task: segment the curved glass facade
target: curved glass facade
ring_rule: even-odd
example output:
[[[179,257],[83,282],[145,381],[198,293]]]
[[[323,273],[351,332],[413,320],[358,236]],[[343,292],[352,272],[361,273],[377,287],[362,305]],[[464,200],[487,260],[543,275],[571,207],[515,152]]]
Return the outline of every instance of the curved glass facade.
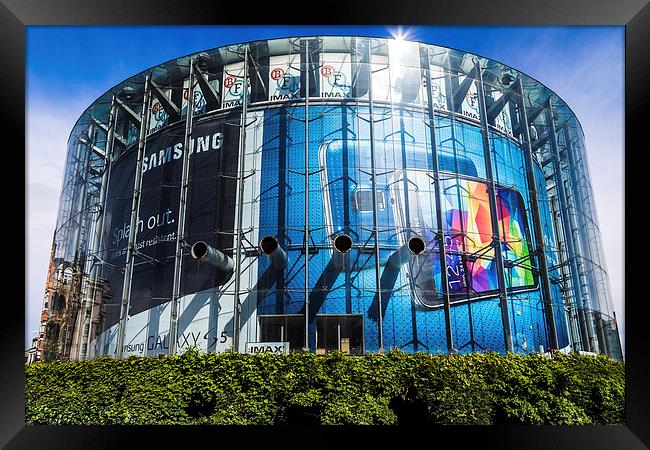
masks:
[[[413,42],[387,39],[325,36],[259,41],[219,48],[173,60],[136,75],[108,91],[87,109],[71,132],[45,302],[46,358],[172,354],[194,346],[209,351],[342,351],[352,354],[398,349],[433,353],[587,351],[622,358],[588,171],[582,128],[566,104],[539,82],[501,63],[457,50]]]

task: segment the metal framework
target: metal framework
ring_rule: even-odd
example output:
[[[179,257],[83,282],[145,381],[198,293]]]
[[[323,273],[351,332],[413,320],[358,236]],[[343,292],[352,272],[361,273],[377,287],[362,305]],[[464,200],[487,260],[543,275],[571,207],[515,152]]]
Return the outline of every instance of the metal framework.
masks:
[[[557,142],[557,135],[552,110],[549,103],[545,113],[545,120],[549,129],[546,135],[550,137],[549,141],[555,176],[555,183],[559,198],[560,204],[566,207],[559,207],[559,210],[564,230],[575,230],[576,228],[571,222],[567,209],[568,203],[562,171],[560,165],[560,157]],[[573,267],[574,279],[574,285],[577,291],[576,298],[582,299],[582,303],[579,313],[581,317],[580,322],[581,326],[585,328],[582,332],[583,343],[587,346],[585,350],[592,351],[596,349],[593,338],[593,323],[589,315],[589,308],[588,297],[582,289],[582,285],[578,278],[579,274],[576,256],[577,255],[573,239],[567,239],[566,243],[568,250],[570,263]]]
[[[190,59],[189,80],[188,103],[185,126],[182,166],[182,174],[179,198],[179,213],[177,230],[176,245],[174,264],[174,282],[172,290],[172,298],[170,315],[168,355],[174,355],[176,351],[178,312],[178,303],[181,296],[181,280],[183,257],[183,251],[187,244],[185,241],[185,230],[187,199],[187,193],[189,182],[189,174],[191,150],[190,145],[192,134],[192,125],[194,110],[195,61],[194,59]]]
[[[92,288],[90,296],[85,298],[83,328],[79,349],[79,359],[86,359],[91,332],[98,285],[101,274],[102,262],[99,256],[101,253],[101,238],[103,234],[106,212],[106,198],[113,155],[113,151],[115,139],[115,128],[117,120],[118,109],[116,103],[115,96],[113,96],[111,102],[108,124],[105,151],[103,156],[104,164],[101,174],[100,191],[97,205],[98,211],[98,217],[95,226],[93,245],[88,257],[92,265],[89,275],[89,279]]]
[[[433,180],[436,203],[436,228],[437,226],[436,238],[440,255],[441,275],[441,285],[444,305],[445,325],[445,333],[447,345],[447,349],[450,354],[455,351],[453,344],[453,334],[451,320],[451,313],[447,267],[447,253],[445,245],[442,210],[441,211],[442,197],[440,186],[440,176],[437,143],[436,143],[432,93],[431,89],[427,88],[427,102],[428,124],[432,155],[432,162]],[[427,47],[425,55],[423,68],[427,87],[431,86],[431,79],[429,67],[430,55],[430,51]]]
[[[309,41],[305,41],[306,56],[305,69],[306,73],[305,82],[305,100],[304,137],[305,141],[304,154],[304,188],[305,192],[304,209],[304,238],[303,242],[304,248],[304,256],[305,260],[304,264],[305,270],[304,276],[305,280],[304,296],[305,324],[305,330],[304,345],[305,349],[309,350],[309,302],[310,288],[309,277],[310,243],[311,235],[310,231],[309,186],[310,165],[309,162],[309,145],[310,141],[309,130],[309,105],[310,89],[311,57],[309,46]]]
[[[140,132],[138,142],[138,149],[135,172],[135,179],[131,212],[131,218],[129,232],[129,238],[126,257],[126,265],[123,284],[122,297],[122,303],[116,348],[116,357],[121,358],[123,354],[126,327],[129,315],[134,258],[136,251],[135,247],[139,217],[140,202],[142,185],[142,164],[145,151],[145,147],[147,134],[147,127],[150,109],[150,93],[149,86],[150,76],[147,75],[144,88],[144,95],[141,114],[138,118],[128,106],[119,101],[118,102],[121,108],[129,114],[133,120],[138,122],[140,126]]]
[[[244,53],[243,88],[243,98],[240,127],[238,191],[237,223],[236,228],[237,237],[235,254],[236,260],[235,266],[236,270],[235,281],[235,288],[233,318],[233,347],[237,352],[239,349],[240,320],[241,304],[240,298],[241,292],[242,242],[244,238],[244,234],[242,228],[243,221],[244,185],[246,177],[245,175],[246,149],[245,143],[246,139],[246,132],[248,97],[249,47],[246,45]]]
[[[484,348],[477,337],[481,332],[478,317],[483,297],[469,293],[455,304],[449,286],[449,256],[445,238],[443,180],[460,175],[459,159],[466,143],[457,135],[464,126],[480,131],[480,145],[472,144],[483,169],[491,220],[491,242],[476,254],[468,255],[463,243],[463,258],[478,257],[492,251],[498,289],[496,295],[506,353],[515,351],[512,334],[516,332],[515,302],[528,302],[532,312],[534,297],[543,307],[540,336],[547,349],[560,349],[561,330],[566,320],[571,350],[621,354],[596,221],[589,213],[593,206],[579,124],[556,95],[523,74],[516,73],[511,84],[494,87],[500,71],[513,70],[456,50],[420,44],[418,58],[425,105],[389,103],[390,117],[380,117],[387,103],[373,85],[382,78],[373,69],[372,55],[379,54],[388,61],[380,70],[391,70],[391,50],[371,49],[367,38],[355,38],[335,45],[323,38],[296,38],[272,47],[251,43],[192,55],[175,64],[158,67],[122,86],[131,98],[120,96],[117,89],[109,94],[106,109],[87,113],[75,129],[70,148],[51,265],[56,268],[53,284],[49,282],[45,300],[65,296],[68,306],[65,314],[48,311],[49,320],[58,321],[62,336],[57,344],[68,357],[83,359],[93,356],[92,343],[100,333],[99,324],[109,304],[96,305],[106,294],[106,269],[121,271],[107,262],[107,227],[115,227],[109,223],[109,186],[117,150],[136,151],[128,237],[116,334],[115,357],[125,357],[134,272],[138,258],[149,264],[154,259],[137,251],[144,162],[154,99],[168,116],[166,126],[184,123],[182,160],[169,321],[167,355],[180,353],[179,308],[185,293],[183,265],[189,238],[188,196],[196,114],[210,114],[221,118],[226,87],[215,88],[214,79],[224,75],[226,64],[243,63],[241,110],[238,102],[227,114],[240,114],[239,128],[236,177],[219,172],[219,180],[232,178],[236,190],[232,230],[214,230],[218,234],[232,234],[234,247],[215,249],[233,254],[232,279],[213,290],[219,295],[232,295],[232,348],[242,352],[242,329],[248,325],[251,308],[242,297],[262,296],[275,286],[278,298],[289,299],[293,293],[304,297],[304,350],[314,351],[310,329],[337,276],[345,272],[345,314],[360,314],[353,308],[352,289],[372,294],[377,302],[377,324],[377,348],[380,353],[392,345],[386,333],[393,313],[384,308],[395,292],[406,297],[408,281],[397,286],[396,279],[408,280],[410,267],[401,260],[387,289],[381,282],[386,268],[382,256],[388,250],[400,252],[384,243],[380,221],[378,190],[385,174],[378,171],[377,154],[379,141],[391,139],[397,131],[384,136],[382,121],[399,118],[400,147],[403,169],[410,149],[405,137],[405,110],[413,113],[423,123],[429,152],[426,173],[433,188],[435,223],[432,228],[440,264],[439,287],[434,295],[442,295],[439,332],[444,334],[447,354]],[[348,125],[347,109],[340,125],[346,140],[349,126],[362,128],[369,136],[369,171],[357,170],[368,178],[372,208],[372,229],[362,228],[370,237],[352,244],[359,254],[372,253],[373,267],[367,267],[368,280],[374,277],[374,285],[356,286],[360,281],[351,256],[332,255],[333,270],[312,284],[322,262],[314,256],[322,249],[333,250],[332,235],[319,242],[322,227],[312,219],[318,207],[310,181],[323,169],[313,171],[314,149],[310,135],[324,116],[321,106],[366,107],[368,113],[355,112],[355,124]],[[291,227],[279,223],[276,237],[285,263],[276,265],[250,286],[251,267],[262,254],[247,238],[245,204],[259,208],[260,195],[246,183],[258,183],[265,166],[246,167],[252,155],[260,153],[254,132],[247,143],[248,116],[261,117],[263,112],[286,105],[302,107],[304,118],[293,117],[293,111],[284,111],[285,122],[292,120],[304,123],[304,167],[293,171],[287,163],[277,189],[289,190],[288,172],[304,176],[303,224]],[[521,151],[521,176],[529,195],[526,210],[530,217],[534,249],[528,256],[531,270],[539,279],[539,293],[522,295],[508,288],[503,250],[507,237],[501,236],[497,196],[499,174],[491,138],[496,134],[495,121],[509,107],[514,113],[510,134],[500,133]],[[301,88],[306,94],[284,101],[270,99],[270,55],[292,55],[299,47]],[[349,54],[352,98],[339,100],[313,94],[314,83],[322,92],[325,66],[322,57],[328,52]],[[434,107],[432,67],[442,70],[449,109],[443,112]],[[346,152],[342,199],[352,203],[351,181],[355,174]],[[462,103],[475,91],[479,117],[471,120],[461,114]],[[443,131],[451,135],[454,170],[443,160],[445,143],[438,138]],[[409,303],[413,338],[413,350],[418,350],[418,309]],[[189,82],[186,115],[181,114],[181,83]],[[195,114],[195,89],[200,89],[206,111]],[[290,233],[302,233],[303,243],[291,242]],[[404,169],[403,190],[408,198],[408,174]],[[285,134],[284,151],[289,159],[290,140]],[[304,287],[291,283],[302,272]],[[467,323],[457,324],[461,307]],[[501,93],[495,100],[488,92],[488,87]],[[283,205],[278,214],[296,214]],[[557,298],[553,285],[559,284],[561,298]],[[560,263],[550,268],[552,254]],[[453,341],[467,337],[469,341],[458,345]],[[97,139],[106,135],[104,147]],[[72,267],[72,281],[65,278]],[[338,324],[339,348],[342,329]],[[546,183],[546,193],[537,189]],[[282,327],[282,339],[289,332]]]
[[[369,130],[370,146],[371,185],[373,210],[372,211],[373,216],[372,223],[375,266],[375,285],[378,308],[378,319],[379,351],[381,354],[384,350],[383,335],[383,322],[382,299],[380,265],[379,233],[377,213],[378,208],[376,194],[377,190],[376,181],[376,173],[374,124],[375,120],[373,108],[374,104],[372,84],[372,80],[368,85]]]
[[[513,347],[510,318],[506,288],[499,224],[497,218],[496,188],[492,165],[492,154],[488,129],[487,114],[487,110],[485,102],[485,90],[480,62],[476,59],[475,66],[475,70],[478,76],[479,92],[479,103],[481,123],[481,132],[483,140],[483,148],[486,171],[486,176],[488,184],[488,193],[490,212],[492,219],[492,245],[494,250],[496,263],[499,294],[499,302],[501,310],[505,347],[507,352],[513,352]]]
[[[527,109],[525,103],[521,80],[517,80],[516,84],[519,101],[518,104],[520,114],[519,119],[521,126],[521,133],[524,143],[524,157],[528,186],[530,191],[531,211],[533,222],[534,239],[536,246],[535,253],[537,257],[537,264],[539,273],[543,299],[550,341],[550,345],[552,349],[559,349],[558,340],[554,314],[553,309],[553,303],[548,272],[548,266],[546,256],[546,249],[540,215],[539,196],[533,162],[533,153],[531,145],[529,124],[530,126],[531,120],[527,114]]]

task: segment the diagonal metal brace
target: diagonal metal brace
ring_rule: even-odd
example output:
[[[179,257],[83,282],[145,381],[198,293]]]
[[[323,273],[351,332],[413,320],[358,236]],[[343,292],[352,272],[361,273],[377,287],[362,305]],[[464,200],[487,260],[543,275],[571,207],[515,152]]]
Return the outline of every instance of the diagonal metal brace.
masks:
[[[488,116],[488,121],[493,121],[503,109],[507,103],[512,97],[516,92],[516,84],[514,84],[507,89],[507,90],[503,92],[502,96],[489,107],[487,112]]]
[[[219,100],[219,96],[213,88],[209,83],[206,75],[196,64],[194,68],[196,76],[196,79],[207,104],[206,106],[206,110],[210,110],[213,105],[215,108]]]
[[[550,137],[550,133],[546,132],[537,140],[535,142],[531,143],[531,148],[532,152],[534,152],[541,147],[548,141]]]
[[[152,81],[151,84],[151,90],[152,94],[156,97],[165,111],[166,111],[170,118],[170,122],[175,122],[180,120],[180,111],[178,107],[164,94],[159,86]]]
[[[108,126],[95,117],[91,117],[91,119],[96,126],[101,129],[107,134],[109,133],[109,129]],[[117,134],[114,134],[114,139],[119,142],[119,143],[125,147],[126,147],[126,142],[122,137]]]
[[[120,99],[116,97],[115,100],[119,107],[127,113],[127,117],[134,123],[135,126],[139,128],[141,123],[140,116],[140,115],[136,113]]]
[[[460,105],[467,94],[472,84],[476,81],[478,65],[475,65],[472,69],[466,76],[462,83],[458,87],[454,95],[453,100],[455,105]]]

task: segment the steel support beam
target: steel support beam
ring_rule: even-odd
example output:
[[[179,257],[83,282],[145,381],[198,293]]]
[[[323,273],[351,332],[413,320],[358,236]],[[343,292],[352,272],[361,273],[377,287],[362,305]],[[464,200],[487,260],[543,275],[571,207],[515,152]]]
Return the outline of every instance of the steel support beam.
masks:
[[[574,216],[577,220],[576,228],[580,236],[580,240],[584,242],[584,251],[590,255],[590,249],[585,235],[586,227],[583,214],[578,210],[578,206],[582,208],[584,204],[584,200],[580,192],[576,175],[576,163],[573,152],[574,148],[571,142],[568,128],[566,125],[563,129],[565,135],[567,159],[571,170],[569,170],[571,187],[573,187],[573,193],[577,201],[578,205],[573,202]],[[591,303],[589,297],[583,293],[584,298],[580,297],[581,301],[587,300],[587,304],[583,304],[583,312],[584,318],[589,336],[588,343],[593,349],[594,343],[593,321],[591,318]],[[577,254],[574,254],[573,261],[575,265],[575,270],[579,280],[580,277],[580,266],[578,262]],[[571,220],[567,212],[567,220]],[[580,289],[582,289],[582,284],[580,283]],[[573,234],[570,239],[573,241]]]
[[[145,81],[141,116],[138,120],[140,124],[140,128],[135,173],[135,177],[131,211],[130,227],[126,258],[126,264],[123,284],[121,308],[116,349],[116,358],[123,358],[123,352],[126,328],[130,307],[130,301],[135,249],[142,184],[142,164],[145,152],[146,136],[146,131],[150,107],[150,91],[149,87],[150,75],[147,75]],[[119,99],[115,98],[117,104],[124,110],[132,114],[132,110],[126,108]]]
[[[233,345],[234,351],[239,351],[240,317],[241,302],[240,300],[241,278],[243,227],[243,213],[245,173],[245,163],[246,143],[245,145],[248,98],[248,80],[249,58],[249,49],[247,45],[244,52],[243,87],[243,100],[241,116],[239,146],[238,197],[237,223],[236,227],[237,239],[235,261],[235,284],[233,318]]]
[[[429,68],[430,54],[429,48],[426,49],[424,69],[425,73],[428,108],[428,114],[430,142],[432,155],[432,161],[433,179],[436,207],[436,226],[437,230],[436,237],[440,256],[441,278],[441,291],[443,295],[443,299],[445,323],[445,333],[446,337],[448,354],[454,353],[449,292],[446,253],[443,220],[441,206],[443,203],[439,178],[439,168],[438,153],[435,132],[435,125],[433,107],[433,102],[431,88],[432,87]],[[408,195],[405,191],[404,195],[406,199]]]
[[[78,215],[79,219],[77,222],[79,225],[75,231],[74,244],[75,253],[74,260],[75,272],[77,272],[79,264],[79,247],[81,236],[81,222],[84,208],[84,204],[86,201],[86,185],[88,181],[88,175],[90,164],[90,154],[95,141],[93,136],[90,142],[82,137],[77,139],[86,147],[86,153],[83,160],[83,163],[75,177],[79,175],[83,176],[83,182],[81,190],[81,194],[79,197],[79,210]],[[82,146],[78,147],[77,155],[79,155]],[[79,156],[77,156],[77,161],[79,161]]]
[[[90,156],[96,139],[94,131],[91,124],[90,132],[92,135],[89,142],[83,139],[78,139],[85,145],[86,149],[82,168],[83,182],[80,199],[79,198],[78,227],[75,234],[75,272],[78,272],[80,264],[79,257],[79,250],[83,216],[87,193],[88,176],[90,163]]]
[[[79,308],[83,311],[82,303],[85,291],[83,287],[85,276],[80,255],[81,233],[83,226],[86,200],[88,188],[90,160],[90,156],[96,140],[96,132],[91,124],[88,131],[91,136],[89,141],[80,137],[79,140],[85,145],[86,149],[83,165],[81,171],[83,177],[83,181],[79,203],[78,224],[75,234],[75,239],[74,276],[78,282],[76,288],[71,289],[71,297],[68,303],[68,309],[75,308],[78,300]],[[68,316],[68,325],[65,329],[64,349],[63,354],[66,355],[66,350],[69,331],[72,335],[70,342],[70,355],[67,355],[72,359],[77,359],[79,352],[79,346],[74,347],[73,345],[76,332],[74,328],[79,310],[76,310],[73,323]]]
[[[568,269],[568,274],[564,275],[571,280],[571,289],[573,293],[573,297],[569,307],[573,315],[569,314],[569,316],[572,321],[571,328],[575,328],[573,335],[573,342],[575,351],[588,349],[589,347],[584,311],[581,305],[581,286],[578,277],[577,271],[571,263],[578,258],[574,255],[568,255],[568,244],[566,241],[568,230],[563,233],[564,239],[558,241],[560,260],[564,259],[562,255],[567,255],[563,263],[563,269]],[[558,196],[551,197],[551,205],[553,209],[553,223],[559,240],[560,237],[558,220],[563,221],[557,205],[558,200]],[[552,156],[547,160],[552,164],[554,156]],[[573,169],[570,172],[573,177]],[[572,234],[568,238],[573,239]],[[554,179],[554,174],[550,177]]]
[[[95,117],[91,117],[91,119],[95,125],[101,129],[108,135],[110,131],[109,132],[109,127],[105,124],[104,124],[96,118]],[[113,136],[114,141],[118,141],[119,143],[125,147],[126,147],[126,141],[120,136],[114,132],[113,133],[114,138]],[[115,103],[117,107],[117,100],[115,100]],[[113,95],[113,98],[115,98],[115,95]],[[117,112],[120,109],[116,109]],[[112,102],[113,104],[113,99]]]
[[[96,254],[101,253],[102,238],[104,227],[106,211],[106,199],[110,174],[115,136],[115,127],[117,119],[117,113],[118,109],[113,95],[109,114],[105,152],[105,165],[102,177],[98,202],[99,208],[99,213],[95,227],[94,235],[96,240],[93,250],[92,256],[96,258]],[[86,359],[87,355],[94,310],[97,282],[94,281],[90,301],[90,306],[85,305],[82,339],[80,346],[79,355],[80,359]],[[99,264],[94,264],[91,273],[91,280],[98,280],[101,270]]]
[[[559,349],[555,319],[553,310],[552,299],[544,239],[544,235],[540,216],[537,185],[537,178],[534,171],[533,152],[530,140],[529,128],[526,126],[522,128],[522,136],[524,143],[524,158],[528,188],[530,192],[531,212],[533,224],[534,239],[536,244],[535,254],[537,257],[537,264],[539,273],[542,297],[548,330],[549,342],[551,349]],[[519,95],[518,101],[519,105],[519,119],[520,123],[529,123],[526,113],[527,112],[523,95],[523,89],[519,77],[516,84]]]
[[[527,111],[527,117],[528,121],[527,123],[527,127],[532,124],[537,117],[544,111],[544,104],[541,104]],[[522,132],[519,128],[522,122],[518,126],[513,129],[513,134],[516,135]]]
[[[456,91],[453,95],[453,105],[461,105],[471,86],[477,76],[476,65],[467,75],[463,81],[456,89]]]
[[[517,91],[514,83],[504,92],[503,92],[501,97],[492,104],[487,110],[488,122],[492,122],[498,115],[503,109],[507,103]]]
[[[487,113],[485,99],[485,91],[482,76],[482,72],[479,61],[475,61],[475,70],[478,74],[479,92],[478,98],[479,102],[481,126],[486,174],[488,188],[489,206],[492,219],[492,246],[494,250],[497,273],[499,293],[499,303],[501,310],[502,319],[506,352],[513,352],[513,345],[506,289],[504,268],[497,209],[496,196],[496,189],[493,172],[487,117]]]
[[[187,205],[187,193],[189,182],[189,173],[190,163],[192,130],[194,109],[193,104],[194,93],[195,61],[191,58],[189,73],[189,88],[188,105],[186,117],[183,151],[183,157],[181,181],[179,196],[179,206],[176,242],[174,273],[170,314],[170,321],[168,337],[168,355],[171,356],[175,354],[176,350],[177,334],[178,312],[178,303],[181,296],[181,283],[182,273],[183,251],[185,247],[185,221]]]
[[[581,326],[578,322],[579,316],[575,303],[576,299],[574,293],[571,297],[564,295],[568,288],[564,288],[562,292],[564,306],[567,308],[568,320],[568,327],[570,335],[572,349],[575,352],[582,348],[582,337],[580,333]],[[561,272],[560,278],[565,282],[571,277],[569,265],[571,263],[565,258],[566,252],[564,242],[558,241],[558,252],[559,264],[554,267],[559,268]],[[550,200],[552,224],[556,235],[559,239],[560,234],[560,230],[558,222],[559,213],[557,205],[557,196],[552,196]],[[551,271],[553,268],[549,268]]]
[[[531,143],[531,151],[534,152],[536,151],[548,142],[550,137],[551,137],[549,132],[547,132],[535,141]],[[528,127],[525,128],[528,129]]]
[[[549,102],[545,111],[545,119],[548,129],[547,133],[550,137],[549,141],[552,154],[556,188],[560,203],[559,208],[569,258],[572,275],[572,283],[574,287],[576,297],[576,301],[582,303],[579,307],[579,319],[582,329],[583,345],[586,351],[593,351],[595,350],[592,340],[594,333],[592,320],[588,316],[588,300],[583,291],[579,278],[579,271],[576,256],[577,255],[573,236],[573,231],[574,227],[571,222],[568,212],[568,203],[564,183],[561,172],[560,159],[557,143],[557,138],[553,115]]]
[[[471,309],[472,301],[468,290],[466,300],[469,335],[469,341],[459,346],[457,351],[463,348],[468,344],[474,352],[476,345],[480,345],[475,339],[472,311]],[[457,144],[455,115],[452,113],[450,124],[451,138],[454,157],[454,169],[456,181],[459,179],[460,168],[458,162]],[[451,66],[445,73],[445,78],[446,82],[450,88],[450,92],[453,92],[453,86],[451,74]],[[456,188],[456,201],[460,206],[462,203],[460,190]],[[454,102],[454,96],[450,94],[451,104],[451,111],[456,111],[457,106]],[[471,282],[466,271],[463,277],[466,286],[470,286]],[[465,230],[462,221],[460,221],[460,236],[465,236]],[[462,237],[463,241],[462,247],[465,254],[465,246],[464,237]]]
[[[310,60],[309,40],[305,41],[306,54],[305,101],[305,141],[304,156],[305,176],[304,187],[305,191],[304,212],[304,243],[305,265],[305,283],[304,287],[305,303],[305,327],[304,346],[306,350],[309,350],[309,295],[310,291],[309,286],[309,242],[310,238],[309,207],[309,175],[310,171],[309,160],[309,106],[311,59]]]
[[[116,97],[116,102],[122,110],[124,110],[127,114],[128,119],[132,121],[136,127],[140,127],[142,130],[141,122],[142,116],[136,113],[127,105],[123,101]]]
[[[179,108],[163,93],[161,88],[156,84],[152,80],[150,83],[151,88],[151,92],[158,100],[163,108],[170,117],[170,122],[175,122],[179,120],[181,116]]]
[[[199,67],[195,67],[195,76],[200,88],[204,98],[206,101],[206,111],[210,110],[209,109],[208,105],[217,105],[219,96],[213,88],[209,83],[207,77],[201,70]]]
[[[369,118],[370,159],[371,171],[371,186],[372,194],[373,216],[374,249],[375,265],[375,276],[378,310],[378,321],[379,353],[383,353],[384,349],[383,340],[383,320],[380,263],[379,234],[378,225],[376,190],[376,169],[374,141],[374,122],[372,78],[371,72],[371,79],[368,88]]]

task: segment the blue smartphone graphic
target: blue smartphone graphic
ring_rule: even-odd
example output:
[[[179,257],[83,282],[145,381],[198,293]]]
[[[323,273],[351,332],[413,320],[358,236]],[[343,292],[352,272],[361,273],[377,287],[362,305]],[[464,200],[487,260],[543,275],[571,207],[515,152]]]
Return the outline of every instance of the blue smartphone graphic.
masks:
[[[330,241],[340,234],[349,235],[353,242],[350,270],[371,269],[375,267],[373,226],[371,152],[370,140],[330,140],[322,143],[318,151],[326,230]],[[379,265],[384,265],[392,253],[404,245],[398,233],[396,225],[406,213],[396,214],[395,209],[399,204],[396,200],[397,184],[403,183],[403,179],[395,176],[396,170],[407,165],[414,170],[428,170],[430,155],[430,150],[422,145],[409,145],[405,150],[399,141],[374,141],[375,175],[375,183],[377,208],[377,223],[379,242]],[[471,176],[477,176],[477,170],[472,160],[463,156],[441,152],[438,157],[440,170],[461,173]]]
[[[328,237],[332,241],[338,234],[347,234],[352,240],[353,246],[350,256],[350,270],[374,269],[376,263],[374,252],[374,231],[371,152],[369,140],[333,140],[324,142],[319,149],[319,158],[325,222]],[[375,162],[375,198],[377,206],[377,223],[379,247],[379,264],[383,265],[399,244],[395,228],[393,208],[389,183],[395,166],[394,153],[386,151],[386,147],[393,143],[375,142],[374,148]]]

